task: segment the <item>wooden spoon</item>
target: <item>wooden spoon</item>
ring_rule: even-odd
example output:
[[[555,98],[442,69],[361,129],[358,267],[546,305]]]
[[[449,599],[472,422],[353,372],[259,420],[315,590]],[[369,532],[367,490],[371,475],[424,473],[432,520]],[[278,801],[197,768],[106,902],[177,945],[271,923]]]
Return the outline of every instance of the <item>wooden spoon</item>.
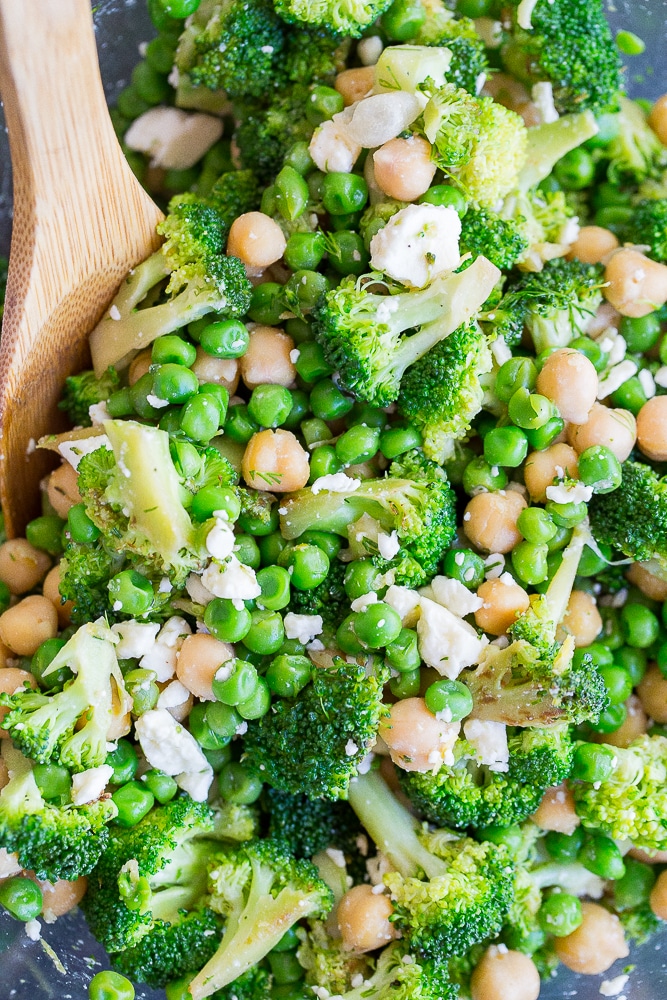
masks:
[[[66,426],[57,405],[66,376],[89,365],[87,338],[127,272],[160,245],[155,228],[162,214],[137,182],[124,157],[109,118],[98,66],[90,0],[0,0],[0,83],[11,147],[14,193],[14,218],[9,272],[0,355],[0,499],[9,536],[18,534],[39,510],[39,481],[52,466],[49,453],[33,451],[35,439]]]

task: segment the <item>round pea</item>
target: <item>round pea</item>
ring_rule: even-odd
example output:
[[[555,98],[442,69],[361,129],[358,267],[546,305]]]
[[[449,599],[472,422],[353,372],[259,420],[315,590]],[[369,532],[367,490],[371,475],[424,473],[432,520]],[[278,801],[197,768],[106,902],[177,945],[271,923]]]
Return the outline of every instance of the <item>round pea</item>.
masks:
[[[548,548],[546,543],[532,543],[528,541],[522,541],[515,546],[511,553],[512,565],[516,574],[523,583],[534,586],[545,581],[548,576]]]
[[[310,394],[310,407],[315,416],[326,421],[334,420],[345,415],[352,409],[353,401],[350,397],[344,395],[330,379],[323,379],[315,384]]]
[[[251,613],[251,626],[243,640],[244,645],[252,652],[262,655],[271,655],[277,653],[285,638],[283,622],[282,618],[278,612],[265,610],[256,610]]]
[[[493,492],[504,488],[507,484],[507,475],[504,470],[497,465],[492,465],[481,455],[468,462],[463,472],[462,483],[464,490],[468,495],[473,496],[480,492]]]
[[[176,334],[169,334],[157,338],[153,343],[151,351],[151,359],[153,364],[160,365],[173,364],[180,365],[190,368],[196,359],[196,348],[182,337]]]
[[[345,593],[351,601],[377,589],[378,571],[376,567],[370,559],[360,559],[349,563],[345,570],[344,581]]]
[[[283,698],[293,698],[310,682],[312,671],[312,665],[310,660],[305,656],[298,655],[280,654],[272,660],[266,674],[266,681],[271,692]]]
[[[164,400],[171,404],[181,405],[197,394],[199,386],[198,378],[192,370],[178,363],[167,363],[159,366],[153,373],[153,395],[160,400]]]
[[[234,804],[249,805],[257,801],[262,791],[262,784],[261,779],[251,771],[243,763],[231,761],[223,767],[219,775],[219,790],[224,799]]]
[[[40,687],[44,690],[60,690],[66,681],[73,676],[72,671],[66,667],[61,668],[56,671],[44,675],[47,668],[65,644],[65,639],[57,637],[43,641],[34,654],[30,662],[30,671],[36,679]]]
[[[205,720],[210,730],[214,734],[225,744],[233,738],[242,722],[241,716],[235,707],[219,702],[208,702],[205,707]]]
[[[281,426],[288,417],[292,407],[292,395],[289,389],[279,385],[268,384],[258,386],[253,390],[248,405],[248,412],[251,418],[261,427],[275,428]]]
[[[661,325],[658,313],[654,312],[642,317],[622,317],[619,330],[626,342],[628,350],[634,353],[645,353],[655,346],[661,337]]]
[[[200,335],[200,345],[205,352],[215,357],[229,359],[243,356],[247,351],[250,340],[249,332],[244,324],[240,320],[231,319],[210,323],[205,326]]]
[[[69,510],[67,516],[67,529],[72,540],[80,544],[92,544],[101,534],[100,529],[96,526],[87,513],[85,503],[74,504]]]
[[[539,428],[525,430],[526,437],[531,447],[536,450],[542,450],[547,448],[562,432],[565,425],[563,420],[558,416],[553,416]]]
[[[443,563],[443,570],[446,575],[458,581],[471,590],[476,590],[483,582],[486,570],[486,566],[483,558],[472,550],[468,549],[451,549],[446,554]]]
[[[401,673],[410,673],[420,668],[421,660],[418,645],[418,637],[414,630],[402,627],[396,639],[385,647],[385,660],[393,668]]]
[[[363,425],[354,425],[339,437],[335,446],[336,455],[343,465],[357,464],[367,461],[374,457],[379,447],[380,435],[380,429]]]
[[[634,687],[640,682],[646,672],[648,659],[647,654],[643,649],[638,649],[627,646],[625,646],[616,650],[613,655],[613,659],[616,664],[626,670],[630,676]],[[659,647],[656,658],[659,667],[664,673],[664,666],[666,661],[665,656],[667,652],[667,646],[661,656],[661,647]]]
[[[236,706],[241,702],[246,701],[254,694],[258,681],[257,669],[247,661],[236,658],[222,665],[215,674],[212,683],[213,693],[217,699],[225,705]]]
[[[528,357],[518,356],[507,360],[498,370],[495,383],[495,394],[503,402],[508,403],[517,390],[521,388],[532,390],[535,386],[537,378],[537,370],[533,361]]]
[[[65,524],[65,520],[55,515],[43,515],[32,520],[26,525],[25,534],[26,539],[36,548],[53,555],[59,555],[63,550],[63,541],[62,530]]]
[[[204,613],[204,622],[210,633],[221,641],[234,643],[242,640],[249,630],[251,623],[251,615],[244,605],[238,606],[233,600],[221,598],[215,598],[207,604]]]
[[[273,611],[279,610],[287,606],[290,600],[290,576],[286,569],[280,566],[274,565],[265,567],[258,572],[256,578],[261,590],[261,595],[257,598],[258,606]]]
[[[45,800],[53,800],[59,802],[64,799],[69,800],[72,782],[69,772],[64,766],[53,764],[36,764],[33,768],[33,776],[36,784]]]
[[[118,810],[115,822],[122,827],[129,828],[136,826],[152,809],[155,800],[152,792],[138,781],[130,781],[113,791],[112,798]]]
[[[555,525],[545,510],[539,507],[527,507],[522,511],[517,520],[517,528],[528,542],[536,544],[546,543],[553,538],[557,530]]]
[[[342,464],[336,453],[335,447],[328,445],[321,445],[313,450],[311,454],[309,477],[309,484],[313,483],[323,476],[336,473],[342,469]]]
[[[329,572],[330,564],[329,559],[324,551],[316,545],[299,544],[290,548],[286,548],[279,557],[279,564],[289,572],[291,585],[299,590],[308,590],[316,587],[325,580]]]
[[[435,715],[442,713],[442,718],[448,722],[457,722],[469,715],[473,707],[472,695],[466,685],[461,682],[444,678],[433,683],[427,688],[424,696],[427,708]]]
[[[319,547],[326,554],[330,561],[336,558],[342,547],[343,542],[340,536],[336,534],[328,532],[324,532],[311,529],[303,533],[300,537],[301,542]]]
[[[580,190],[590,185],[594,177],[595,171],[595,164],[590,154],[582,148],[575,148],[563,156],[556,164],[553,171],[556,178],[565,190]]]
[[[112,784],[122,785],[133,779],[136,774],[138,766],[138,756],[133,744],[127,740],[119,739],[116,748],[108,754],[104,762],[113,768],[113,772],[109,780]]]
[[[418,668],[414,670],[401,672],[397,677],[393,677],[388,684],[392,695],[398,699],[403,699],[415,697],[419,695],[421,680],[421,672]]]
[[[555,831],[548,831],[544,839],[545,846],[552,858],[557,861],[564,863],[575,861],[583,845],[585,838],[584,829],[580,826],[574,829],[573,834],[567,834]]]
[[[513,426],[506,426],[492,429],[486,435],[484,439],[484,457],[491,467],[503,467],[515,468],[522,464],[526,457],[528,450],[528,441],[521,428]]]
[[[190,398],[183,407],[180,418],[180,428],[190,439],[206,444],[217,432],[221,422],[221,411],[218,403],[211,395],[199,393]]]
[[[259,430],[259,426],[250,415],[248,411],[248,407],[244,404],[236,404],[229,407],[224,426],[224,430],[225,436],[235,443],[242,444],[247,444],[253,435]]]
[[[563,937],[570,934],[579,927],[583,920],[580,900],[576,896],[563,892],[557,892],[548,897],[541,905],[538,915],[539,923],[544,931],[558,937]]]
[[[284,165],[276,177],[274,183],[274,194],[277,210],[284,220],[293,221],[303,214],[309,200],[309,191],[308,186],[302,175],[290,165]]]
[[[15,876],[0,883],[0,904],[14,917],[24,923],[34,919],[41,913],[43,902],[42,892],[39,886],[31,879],[20,876]]]
[[[641,649],[645,649],[651,646],[658,638],[660,631],[660,624],[656,615],[648,608],[641,604],[635,603],[628,603],[622,608],[620,618],[627,645]]]
[[[299,376],[307,383],[312,383],[323,377],[331,374],[332,368],[325,359],[322,346],[315,341],[306,341],[299,348],[299,355],[295,363],[295,367]],[[329,438],[330,433],[327,429]]]
[[[137,718],[145,712],[155,708],[160,692],[156,682],[156,675],[152,670],[137,669],[128,671],[124,676],[126,688],[133,702],[132,712]]]
[[[395,610],[384,602],[377,602],[367,606],[364,610],[357,613],[354,622],[354,630],[361,643],[372,649],[383,648],[397,639],[402,629],[401,618]]]
[[[151,608],[154,598],[153,586],[148,579],[134,570],[123,570],[110,579],[108,585],[109,594],[113,609],[133,617],[144,614]]]
[[[89,985],[89,1000],[134,1000],[135,994],[134,986],[126,977],[114,971],[104,970],[94,976]]]
[[[178,786],[174,778],[159,770],[151,769],[143,774],[140,779],[148,788],[160,804],[165,804],[173,799],[178,790]]]
[[[573,778],[591,783],[603,782],[611,775],[616,763],[616,755],[611,748],[591,743],[579,743],[576,748],[573,757],[572,774]]]
[[[391,427],[383,431],[380,436],[379,447],[382,455],[389,460],[393,460],[408,451],[422,446],[422,435],[416,427],[409,425],[405,427]]]
[[[325,254],[326,246],[323,235],[319,233],[298,232],[290,235],[284,253],[284,259],[288,267],[294,271],[305,269],[314,270],[319,266]]]
[[[358,233],[348,228],[329,234],[328,257],[331,267],[338,273],[345,276],[350,274],[361,275],[368,271],[369,263],[369,255],[362,238]]]
[[[355,627],[356,616],[354,613],[347,616],[340,625],[336,632],[336,646],[345,653],[352,655],[357,655],[364,652],[364,647],[360,641],[356,634]]]
[[[624,703],[633,691],[633,683],[632,678],[628,671],[621,666],[613,665],[599,667],[599,671],[605,684],[611,705],[615,705]]]
[[[614,901],[620,910],[633,909],[648,902],[652,889],[657,879],[657,873],[653,866],[630,857],[624,857],[625,871],[623,876],[614,883]]]
[[[623,723],[627,716],[627,709],[624,703],[613,705],[609,705],[601,714],[596,722],[591,722],[591,727],[594,731],[602,733],[611,733],[616,731]]]
[[[337,172],[333,171],[325,174],[322,180],[321,195],[323,206],[330,215],[340,215],[358,211],[364,207],[368,198],[368,188],[364,178],[356,174]]]
[[[611,838],[604,835],[591,833],[578,854],[578,861],[587,869],[605,879],[619,879],[625,874],[625,866],[622,855],[617,845]]]

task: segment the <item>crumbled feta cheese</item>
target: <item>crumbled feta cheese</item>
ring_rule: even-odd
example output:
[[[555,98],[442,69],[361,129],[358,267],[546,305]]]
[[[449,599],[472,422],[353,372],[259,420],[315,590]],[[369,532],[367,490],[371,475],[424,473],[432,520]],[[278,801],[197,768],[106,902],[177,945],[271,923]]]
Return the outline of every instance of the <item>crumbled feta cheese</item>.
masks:
[[[417,625],[417,630],[420,655],[425,662],[450,679],[455,679],[463,669],[477,663],[481,651],[488,642],[486,637],[480,638],[473,627],[436,602],[422,597],[420,601],[421,612]]]
[[[8,878],[17,874],[22,870],[22,866],[18,860],[18,854],[9,852],[4,848],[0,848],[0,879]]]
[[[587,503],[591,498],[593,494],[593,488],[581,482],[578,481],[574,482],[560,483],[546,487],[546,495],[547,499],[559,504],[578,503]]]
[[[283,622],[285,630],[285,634],[288,639],[296,639],[304,645],[308,643],[323,631],[323,620],[321,615],[297,614],[289,611],[284,617]]]
[[[378,35],[373,35],[360,39],[357,45],[357,54],[363,66],[372,66],[376,64],[382,53],[384,46],[382,38]]]
[[[615,327],[609,327],[605,329],[597,340],[598,345],[608,356],[607,369],[621,362],[625,358],[627,350],[627,343],[625,339]]]
[[[147,402],[153,407],[159,409],[169,406],[169,401],[159,397],[153,394],[148,394],[146,397]]]
[[[641,386],[647,399],[652,398],[656,393],[656,384],[651,372],[647,369],[641,369],[638,374],[638,379]]]
[[[206,537],[206,548],[208,552],[213,558],[221,561],[225,559],[232,553],[235,542],[235,537],[233,527],[226,521],[216,516],[215,525],[211,528]]]
[[[215,597],[247,600],[259,597],[261,593],[261,588],[257,582],[255,572],[251,567],[241,563],[233,553],[223,564],[212,562],[203,572],[201,578],[202,583]]]
[[[117,657],[121,659],[141,658],[153,648],[160,627],[158,623],[140,623],[134,620],[130,620],[112,625],[111,630],[119,636],[119,641],[115,648]]]
[[[508,572],[504,572],[498,578],[501,583],[506,586],[514,586],[516,582],[513,576]]]
[[[503,554],[499,553],[491,553],[484,559],[485,571],[485,579],[488,580],[498,579],[504,571],[505,565],[505,558]]]
[[[335,866],[341,869],[346,869],[346,862],[344,853],[340,850],[332,847],[330,847],[325,850],[326,855],[332,860]]]
[[[384,597],[384,601],[398,613],[404,627],[410,627],[416,623],[421,599],[418,592],[407,587],[395,585],[391,585],[388,589]]]
[[[40,940],[41,936],[41,925],[38,919],[31,919],[25,923],[25,927],[24,928],[26,936],[33,942]]]
[[[61,442],[58,446],[58,450],[62,457],[76,470],[80,461],[83,456],[91,453],[100,448],[105,447],[111,451],[111,444],[107,435],[103,434],[99,434]]]
[[[491,771],[504,772],[509,769],[509,754],[506,727],[503,723],[476,719],[470,719],[465,722],[463,727],[466,740],[472,745],[476,752],[479,763],[488,766]]]
[[[477,611],[483,604],[483,600],[457,580],[443,576],[435,576],[431,582],[431,587],[435,601],[445,607],[458,617],[462,618]]]
[[[177,170],[190,169],[220,138],[223,131],[222,119],[199,112],[191,113],[175,107],[159,106],[150,109],[136,119],[130,126],[125,134],[124,141],[129,148],[143,153],[151,157],[151,166]]]
[[[151,766],[175,777],[176,783],[196,801],[205,801],[213,778],[213,771],[194,737],[164,709],[154,709],[146,712],[135,721],[135,732],[145,757]]]
[[[609,997],[615,997],[619,995],[629,980],[628,974],[621,974],[611,980],[604,980],[600,985],[599,992],[602,996]]]
[[[291,363],[295,365],[299,358],[301,353],[298,348],[294,348],[289,352],[289,356]]]
[[[121,314],[119,309],[117,305],[112,304],[109,311],[109,318],[114,321],[119,321],[121,318]]]
[[[358,753],[359,749],[358,745],[351,739],[346,742],[345,751],[346,755],[351,757]]]
[[[517,24],[523,29],[528,31],[532,30],[532,16],[538,0],[521,0],[517,8]]]
[[[548,124],[558,121],[559,115],[554,103],[553,88],[551,83],[547,81],[542,81],[537,83],[532,87],[531,92],[532,101],[536,107],[539,120],[539,124]]]
[[[71,801],[77,807],[98,800],[103,793],[113,774],[113,766],[104,764],[72,775]]]
[[[508,347],[503,337],[499,336],[494,339],[490,344],[490,348],[497,366],[500,367],[513,356],[510,347]]]
[[[158,682],[163,683],[171,679],[175,675],[177,656],[178,652],[186,635],[191,634],[191,629],[185,618],[174,616],[167,620],[158,634],[153,647],[140,659],[140,668],[154,671]]]
[[[345,129],[349,138],[363,148],[372,149],[379,147],[404,132],[413,121],[420,116],[424,103],[417,96],[399,89],[393,91],[374,94],[364,98],[354,105],[349,123]]]
[[[206,606],[213,600],[214,596],[202,583],[200,578],[196,573],[191,573],[187,578],[185,586],[188,594],[194,603]]]
[[[319,477],[311,486],[311,492],[315,495],[322,491],[335,492],[349,492],[358,489],[361,484],[361,480],[350,477],[343,472],[330,474]]]
[[[106,401],[102,401],[90,405],[88,409],[89,417],[93,426],[100,426],[107,420],[111,418]]]
[[[324,122],[315,130],[309,145],[309,152],[316,166],[324,172],[340,172],[347,173],[351,172],[357,159],[361,152],[361,146],[347,133],[347,126],[351,117],[350,108],[338,114],[334,115],[332,119]]]
[[[373,765],[373,761],[375,760],[375,754],[371,751],[365,755],[357,767],[357,773],[361,775],[368,773],[371,769]]]
[[[350,606],[352,611],[356,613],[364,611],[371,605],[378,602],[378,594],[372,591],[362,595],[352,601]]]
[[[384,532],[380,531],[377,538],[378,550],[381,556],[385,559],[390,560],[397,554],[400,549],[400,542],[398,538],[397,531],[393,530],[389,536]]]
[[[397,212],[373,238],[370,245],[371,255],[371,266],[408,286],[422,288],[438,275],[456,268],[460,262],[459,241],[461,230],[461,220],[455,209],[450,206],[422,205],[412,204]]]
[[[656,384],[662,388],[667,388],[667,366],[661,366],[656,372],[654,376],[654,380]]]
[[[178,680],[173,680],[164,687],[158,698],[157,707],[165,710],[175,709],[182,706],[189,701],[191,692]]]
[[[604,399],[610,395],[615,391],[637,372],[637,364],[633,361],[627,359],[607,370],[603,374],[599,379],[597,397],[599,400]]]

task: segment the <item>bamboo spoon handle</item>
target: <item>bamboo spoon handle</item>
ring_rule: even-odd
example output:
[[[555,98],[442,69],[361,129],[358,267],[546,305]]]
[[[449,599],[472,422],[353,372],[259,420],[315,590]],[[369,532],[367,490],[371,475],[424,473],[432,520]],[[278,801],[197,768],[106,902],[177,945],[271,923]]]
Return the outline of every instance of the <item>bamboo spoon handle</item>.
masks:
[[[31,440],[63,426],[56,404],[66,376],[87,363],[87,333],[94,327],[127,271],[159,245],[154,228],[162,215],[137,182],[126,163],[110,122],[99,72],[89,0],[0,0],[0,93],[4,102],[11,147],[15,209],[3,334],[0,349],[0,413],[2,441],[0,451],[0,495],[8,529],[13,533],[21,529],[37,504],[37,483],[48,467],[42,454],[27,458]]]

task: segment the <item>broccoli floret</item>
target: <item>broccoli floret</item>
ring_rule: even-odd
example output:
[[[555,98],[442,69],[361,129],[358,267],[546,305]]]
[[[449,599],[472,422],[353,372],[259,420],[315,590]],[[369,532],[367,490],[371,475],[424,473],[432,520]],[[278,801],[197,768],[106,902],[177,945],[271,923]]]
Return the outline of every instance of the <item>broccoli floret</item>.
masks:
[[[276,501],[275,495],[267,492],[239,486],[238,492],[241,508],[241,520],[245,517],[259,522],[266,531],[271,530],[274,505]]]
[[[587,109],[597,113],[616,109],[622,80],[620,60],[601,0],[537,0],[529,18],[530,26],[520,26],[520,13],[525,4],[512,0],[508,7],[510,13],[509,36],[501,51],[504,67],[514,76],[529,85],[542,81],[549,81],[553,84],[554,101],[559,114]]]
[[[506,198],[500,213],[503,220],[515,227],[520,237],[525,242],[525,249],[520,252],[517,258],[517,265],[521,270],[534,272],[541,271],[546,262],[562,256],[566,253],[571,237],[567,235],[573,219],[573,212],[564,191],[546,192],[539,189],[535,189],[525,192],[519,191],[511,194]]]
[[[274,95],[268,104],[252,100],[237,101],[234,108],[237,125],[234,137],[243,167],[254,170],[261,181],[270,182],[283,164],[286,153],[297,142],[310,142],[314,129],[306,114],[310,93],[308,85],[297,81],[291,87],[282,89]]]
[[[521,259],[529,245],[529,241],[523,234],[519,225],[514,221],[504,219],[487,209],[469,208],[461,221],[462,227],[460,239],[461,254],[470,253],[475,257],[481,254],[502,270],[510,270],[517,261]]]
[[[288,81],[292,83],[327,83],[333,85],[336,74],[346,68],[346,60],[350,45],[349,41],[337,36],[333,36],[325,30],[317,27],[297,29],[295,24],[287,33],[284,57],[284,71]]]
[[[644,110],[635,102],[625,97],[620,97],[620,112],[616,116],[616,131],[603,152],[608,161],[607,173],[610,180],[616,183],[621,183],[630,181],[641,182],[658,175],[667,163],[667,151],[648,123]]]
[[[93,371],[85,371],[77,375],[69,376],[65,381],[62,400],[58,403],[59,409],[65,411],[73,425],[90,426],[92,422],[89,415],[89,406],[107,400],[111,394],[120,387],[120,377],[114,368],[110,367],[98,378]]]
[[[107,754],[107,735],[114,713],[114,699],[120,703],[120,716],[124,715],[131,707],[114,649],[117,636],[101,621],[81,626],[56,655],[44,672],[45,678],[66,667],[75,675],[61,691],[46,694],[24,689],[10,695],[0,695],[0,703],[10,709],[2,723],[18,747],[31,758],[41,763],[57,762],[77,772],[100,766],[105,762]],[[80,718],[86,721],[79,726]]]
[[[474,23],[470,18],[464,17],[456,19],[444,8],[442,12],[434,13],[429,10],[427,4],[427,17],[411,43],[421,45],[444,46],[452,52],[452,59],[446,74],[447,82],[472,94],[477,94],[481,88],[480,82],[486,75],[489,68],[484,42],[475,29]]]
[[[208,195],[208,199],[214,204],[225,226],[229,227],[238,216],[250,211],[258,209],[261,201],[261,192],[258,180],[252,170],[236,170],[223,173],[213,185]]]
[[[117,816],[117,809],[110,795],[81,806],[63,805],[45,801],[36,782],[32,763],[13,747],[10,740],[3,740],[2,757],[10,774],[9,782],[0,790],[0,847],[11,853],[16,851],[21,867],[34,871],[38,878],[53,881],[60,879],[72,880],[90,873],[97,863],[108,839],[108,824]]]
[[[383,200],[370,205],[366,208],[359,221],[359,232],[367,249],[370,249],[371,240],[386,224],[396,213],[406,207],[410,203],[394,200]]]
[[[488,767],[476,764],[464,743],[456,752],[461,755],[454,766],[444,766],[436,773],[399,771],[402,787],[418,811],[432,822],[461,829],[469,827],[480,829],[489,826],[509,826],[522,821],[537,808],[546,789],[563,781],[570,774],[573,748],[567,727],[558,726],[549,728],[518,730],[508,735],[509,767],[507,772],[492,771]]]
[[[422,431],[424,452],[432,460],[442,463],[452,456],[455,441],[465,437],[473,419],[482,407],[484,392],[480,377],[493,369],[493,359],[486,336],[476,322],[472,321],[460,327],[437,345],[407,370],[402,380],[398,402],[399,411],[411,420]]]
[[[59,565],[60,573],[59,589],[62,601],[73,601],[71,619],[74,624],[81,625],[105,615],[111,620],[115,618],[110,608],[108,582],[123,566],[123,557],[109,552],[102,539],[98,538],[94,543],[86,544],[69,541],[66,547]]]
[[[411,955],[402,943],[395,942],[381,951],[373,970],[358,987],[348,989],[340,995],[340,1000],[457,1000],[458,990],[449,979],[446,963],[433,958],[425,960]]]
[[[298,858],[310,859],[317,853],[331,846],[343,851],[346,856],[358,853],[357,841],[362,831],[359,821],[347,802],[340,800],[313,799],[304,794],[292,794],[269,787],[265,794],[265,806],[269,814],[269,836],[284,841],[291,854]]]
[[[383,876],[394,906],[393,920],[409,947],[425,958],[441,959],[463,954],[473,945],[498,932],[512,901],[513,889],[513,866],[505,848],[488,843],[479,844],[466,838],[458,838],[445,831],[430,832],[419,829],[414,817],[394,796],[378,772],[373,770],[350,783],[349,801],[372,839],[394,869]]]
[[[201,1000],[231,983],[261,961],[291,927],[301,919],[325,916],[333,904],[333,896],[329,888],[319,877],[316,868],[308,861],[293,859],[280,842],[267,839],[248,843],[226,852],[219,852],[208,866],[208,904],[214,911],[222,914],[226,921],[225,932],[215,953],[190,983],[189,990],[194,1000]]]
[[[630,840],[639,847],[661,850],[667,848],[667,738],[659,735],[644,735],[633,741],[628,748],[606,747],[615,762],[608,777],[594,783],[578,781],[572,783],[576,811],[585,827],[601,831],[618,840]]]
[[[241,260],[225,254],[227,227],[222,216],[212,203],[191,194],[185,194],[172,199],[167,216],[158,226],[158,232],[165,237],[164,246],[131,272],[104,317],[91,334],[90,343],[95,371],[100,375],[110,365],[126,364],[137,350],[145,348],[158,337],[172,332],[213,312],[229,317],[243,317],[250,305],[251,287]],[[162,283],[168,279],[165,291],[166,301],[142,308],[138,308],[150,292]]]
[[[648,253],[650,257],[661,262],[667,262],[667,197],[657,199],[643,199],[633,207],[632,217],[629,222],[620,226],[617,232],[622,243],[631,243],[650,247]]]
[[[333,635],[342,621],[350,612],[350,600],[344,591],[344,578],[347,566],[335,558],[331,563],[328,575],[324,581],[316,587],[303,591],[292,588],[290,602],[286,610],[297,614],[318,615],[322,616],[325,634]]]
[[[326,0],[315,3],[310,0],[273,0],[273,5],[278,15],[289,24],[305,24],[318,26],[333,34],[357,37],[390,6],[392,0]]]
[[[202,967],[214,954],[223,925],[219,916],[205,907],[177,917],[178,923],[156,920],[150,931],[136,944],[111,956],[111,963],[114,969],[138,983],[145,983],[156,988],[163,987],[174,979],[195,971]]]
[[[594,494],[589,505],[590,527],[598,542],[610,545],[635,561],[652,561],[654,565],[648,567],[662,573],[667,569],[667,482],[659,477],[649,465],[628,460],[623,463],[621,485],[615,490],[606,494]]]
[[[562,561],[544,595],[532,595],[530,607],[508,629],[512,642],[504,649],[489,645],[484,649],[477,668],[462,675],[472,694],[477,717],[516,726],[547,725],[562,721],[577,725],[588,720],[596,722],[608,701],[603,680],[588,654],[574,661],[574,638],[569,634],[562,643],[556,642],[556,628],[563,620],[574,583],[579,560],[588,536],[588,529],[579,524],[563,554]]]
[[[295,794],[303,793],[312,798],[324,797],[333,799],[345,797],[349,782],[364,757],[375,742],[379,721],[385,711],[382,701],[383,688],[390,674],[382,664],[350,663],[336,658],[331,668],[313,667],[311,680],[295,699],[279,699],[273,702],[271,713],[249,723],[244,744],[246,759],[267,783],[280,790]]]
[[[324,988],[333,995],[342,995],[351,988],[352,977],[361,975],[364,980],[371,974],[372,966],[369,957],[346,949],[340,937],[333,937],[329,932],[326,921],[308,921],[307,927],[302,927],[297,931],[300,941],[297,953],[298,962],[305,970],[305,981],[308,987],[317,987]]]
[[[456,531],[454,496],[444,471],[417,452],[409,452],[393,463],[386,478],[363,480],[360,485],[345,492],[322,491],[315,493],[312,488],[303,488],[284,501],[281,516],[281,531],[288,540],[296,538],[310,528],[346,535],[348,526],[365,514],[372,516],[385,532],[396,530],[403,549],[422,569],[424,583],[437,573],[437,567]]]
[[[342,385],[361,399],[379,406],[388,404],[397,398],[401,379],[408,368],[437,344],[473,316],[487,298],[500,276],[498,269],[483,257],[478,257],[469,268],[460,273],[448,273],[437,276],[424,290],[407,291],[390,288],[389,296],[366,291],[367,279],[345,278],[338,287],[329,291],[315,313],[315,333],[329,363],[339,371]],[[404,335],[418,326],[420,332]]]

